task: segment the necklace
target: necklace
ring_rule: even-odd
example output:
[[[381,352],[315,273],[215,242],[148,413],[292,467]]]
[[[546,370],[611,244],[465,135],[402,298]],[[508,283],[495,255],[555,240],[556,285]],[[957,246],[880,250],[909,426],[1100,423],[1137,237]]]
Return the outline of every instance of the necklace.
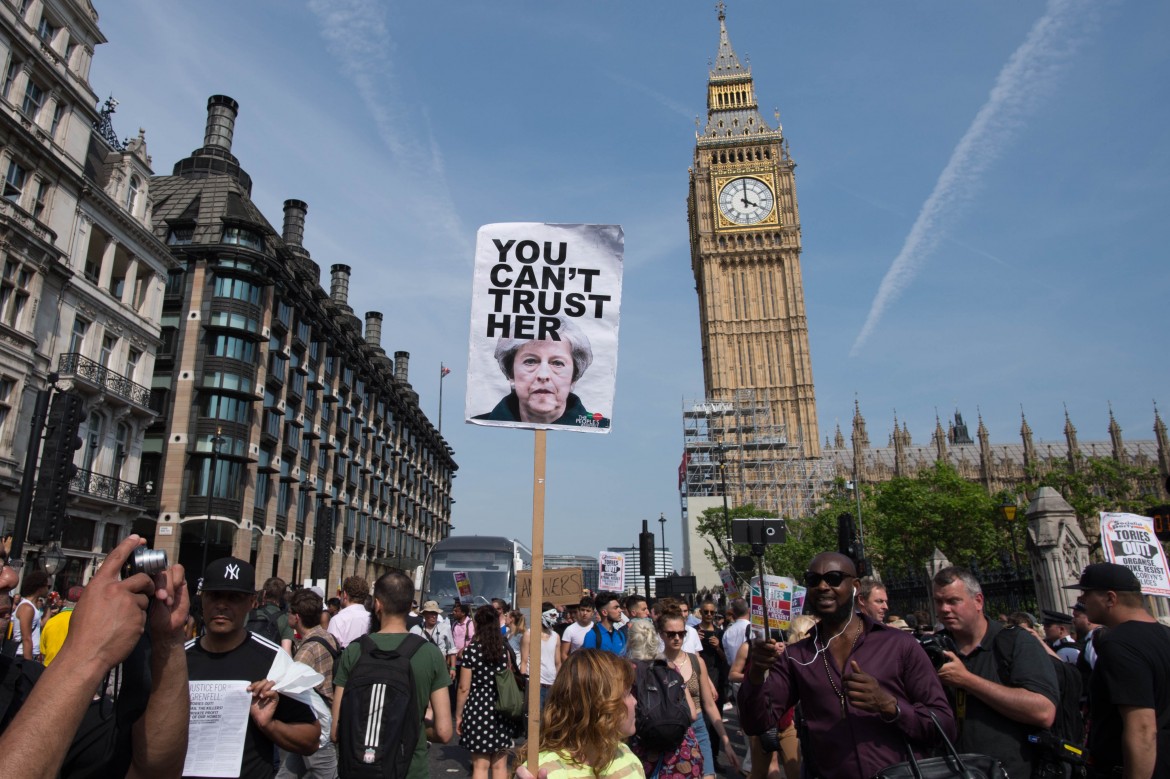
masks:
[[[833,677],[828,661],[828,651],[822,652],[822,658],[827,677],[833,691],[840,701],[842,717],[846,716],[846,698],[844,692],[838,688]],[[859,622],[850,650],[851,655],[861,633],[862,623]],[[827,651],[827,644],[825,648]]]

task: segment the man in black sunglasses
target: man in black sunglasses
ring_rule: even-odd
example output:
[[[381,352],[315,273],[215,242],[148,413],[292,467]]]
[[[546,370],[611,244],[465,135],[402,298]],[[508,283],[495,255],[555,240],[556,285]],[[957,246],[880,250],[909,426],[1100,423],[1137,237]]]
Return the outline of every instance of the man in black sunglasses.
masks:
[[[776,724],[789,708],[800,702],[807,725],[806,756],[814,767],[812,775],[826,779],[868,779],[884,767],[907,760],[905,744],[909,741],[918,753],[938,740],[931,713],[951,739],[955,734],[955,721],[944,692],[925,652],[909,634],[876,622],[856,610],[857,571],[850,557],[829,551],[814,557],[802,579],[807,589],[805,611],[821,618],[811,636],[787,648],[773,641],[753,641],[746,676],[738,695],[743,731],[757,736]]]

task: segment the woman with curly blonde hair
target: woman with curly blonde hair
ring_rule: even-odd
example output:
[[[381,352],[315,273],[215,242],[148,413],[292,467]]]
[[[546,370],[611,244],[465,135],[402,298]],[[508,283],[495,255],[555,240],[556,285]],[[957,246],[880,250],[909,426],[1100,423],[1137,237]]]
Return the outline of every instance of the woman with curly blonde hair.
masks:
[[[581,649],[571,654],[562,665],[550,690],[541,719],[539,767],[548,771],[546,779],[642,779],[645,775],[640,761],[622,741],[634,734],[635,700],[631,691],[635,678],[634,669],[630,662],[609,652],[595,649]],[[520,770],[519,776],[531,775]]]

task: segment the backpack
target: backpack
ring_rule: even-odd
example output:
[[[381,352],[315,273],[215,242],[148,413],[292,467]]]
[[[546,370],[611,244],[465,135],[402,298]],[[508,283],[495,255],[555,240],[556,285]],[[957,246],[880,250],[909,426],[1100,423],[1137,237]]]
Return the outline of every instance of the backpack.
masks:
[[[661,659],[636,662],[635,696],[636,700],[635,732],[640,744],[648,750],[660,752],[672,752],[679,747],[692,723],[689,707],[686,698],[686,687],[681,675]]]
[[[336,647],[324,638],[320,636],[311,636],[303,641],[301,645],[302,647],[306,644],[311,643],[318,643],[324,647],[334,661],[341,655],[342,650]]]
[[[1029,737],[1029,741],[1037,746],[1037,762],[1050,764],[1069,763],[1076,765],[1083,764],[1084,722],[1080,704],[1083,696],[1083,679],[1076,666],[1045,653],[1046,658],[1051,661],[1058,683],[1059,698],[1056,708],[1056,716],[1051,727]],[[1014,631],[1004,629],[997,634],[992,644],[1000,680],[1010,679],[1012,644],[1015,639]],[[1051,776],[1064,775],[1063,771],[1052,771]],[[1035,772],[1045,775],[1042,768],[1037,768]]]
[[[416,635],[407,633],[397,650],[380,650],[368,634],[359,638],[360,654],[349,675],[341,702],[339,715],[334,727],[338,735],[337,747],[339,775],[348,779],[404,779],[408,774],[421,731],[421,719],[418,715],[415,682],[410,659],[427,641]]]
[[[251,610],[248,615],[246,626],[248,631],[262,637],[275,644],[279,647],[282,641],[281,633],[278,621],[279,611],[274,615],[266,605]]]

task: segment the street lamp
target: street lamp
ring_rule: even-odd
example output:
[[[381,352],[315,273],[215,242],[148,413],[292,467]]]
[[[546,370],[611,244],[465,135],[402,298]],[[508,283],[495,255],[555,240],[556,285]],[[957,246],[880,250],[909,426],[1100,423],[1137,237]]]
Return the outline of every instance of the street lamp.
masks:
[[[662,575],[666,575],[665,566],[665,526],[666,520],[663,512],[660,512],[659,522],[660,524],[660,534],[662,550],[660,559],[655,566],[656,574],[660,565],[662,569]]]
[[[40,557],[40,564],[45,573],[54,578],[64,567],[66,560],[64,553],[59,544],[54,540],[51,545],[43,551]]]
[[[1002,503],[997,508],[999,513],[1006,523],[1008,527],[1012,545],[1012,555],[1016,570],[1020,571],[1020,566],[1014,528],[1015,521],[1018,509],[1016,504],[1005,496]]]
[[[222,436],[222,428],[217,428],[216,434],[211,440],[212,450],[208,475],[207,492],[207,516],[205,520],[202,554],[202,565],[200,573],[200,578],[204,576],[207,567],[210,535],[211,519],[213,508],[212,504],[219,452],[219,448],[225,440]]]

